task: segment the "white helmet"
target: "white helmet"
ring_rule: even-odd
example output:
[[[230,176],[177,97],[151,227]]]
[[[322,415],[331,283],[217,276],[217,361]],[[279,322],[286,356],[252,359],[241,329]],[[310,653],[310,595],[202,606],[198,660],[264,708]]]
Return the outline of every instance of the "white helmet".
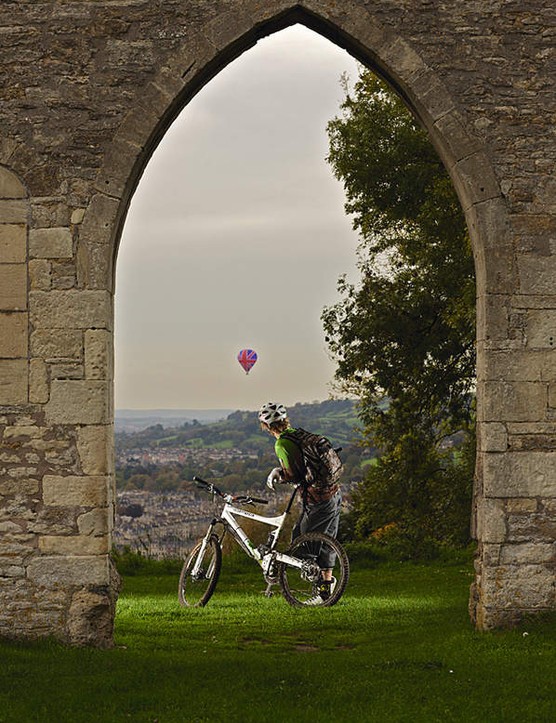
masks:
[[[287,417],[287,409],[281,404],[272,402],[268,402],[261,407],[258,414],[259,421],[270,425],[276,422],[285,420]]]

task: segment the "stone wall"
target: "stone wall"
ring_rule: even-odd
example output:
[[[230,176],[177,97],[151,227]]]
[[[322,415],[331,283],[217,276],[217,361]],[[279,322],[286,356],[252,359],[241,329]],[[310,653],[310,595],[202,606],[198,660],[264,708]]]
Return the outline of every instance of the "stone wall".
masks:
[[[110,645],[117,584],[108,557],[114,502],[112,435],[113,275],[120,233],[133,191],[154,148],[178,112],[216,73],[264,35],[300,21],[348,50],[387,78],[426,127],[453,180],[467,218],[476,258],[479,451],[474,519],[479,549],[470,613],[480,629],[510,624],[527,612],[555,609],[556,445],[556,196],[554,127],[556,9],[549,0],[471,0],[461,4],[423,0],[306,0],[300,4],[285,0],[104,0],[67,2],[4,2],[1,10],[0,41],[0,293],[0,634],[31,638],[50,635],[78,644]]]

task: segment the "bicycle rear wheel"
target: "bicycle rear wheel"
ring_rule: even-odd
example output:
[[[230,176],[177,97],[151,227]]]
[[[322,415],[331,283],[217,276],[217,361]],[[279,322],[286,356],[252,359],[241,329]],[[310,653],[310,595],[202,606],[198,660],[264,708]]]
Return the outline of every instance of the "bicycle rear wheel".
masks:
[[[301,568],[282,563],[279,572],[281,588],[284,596],[288,603],[294,606],[331,606],[337,603],[344,591],[349,579],[349,562],[346,551],[337,540],[323,533],[317,532],[302,534],[295,539],[286,554],[304,561]],[[328,585],[324,580],[323,570],[331,570],[332,582]]]
[[[202,547],[202,541],[195,547],[184,564],[180,573],[178,596],[180,604],[186,607],[203,607],[208,603],[215,589],[220,574],[222,559],[221,547],[217,536],[212,534],[206,547],[197,574],[193,572]]]

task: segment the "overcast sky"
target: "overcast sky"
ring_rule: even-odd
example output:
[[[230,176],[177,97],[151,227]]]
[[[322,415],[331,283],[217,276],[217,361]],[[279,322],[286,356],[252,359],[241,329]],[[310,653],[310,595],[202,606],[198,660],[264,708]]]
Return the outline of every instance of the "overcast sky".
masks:
[[[265,39],[228,66],[200,92],[182,112],[154,154],[134,196],[124,230],[117,262],[116,311],[116,407],[136,409],[253,409],[272,399],[288,404],[329,398],[334,367],[327,355],[320,317],[323,307],[337,301],[336,282],[343,272],[354,278],[357,238],[343,209],[344,191],[326,162],[327,149],[326,122],[338,113],[342,95],[340,76],[345,72],[355,79],[358,66],[348,54],[307,29],[296,26]],[[235,360],[239,349],[255,348],[260,358],[248,376]]]

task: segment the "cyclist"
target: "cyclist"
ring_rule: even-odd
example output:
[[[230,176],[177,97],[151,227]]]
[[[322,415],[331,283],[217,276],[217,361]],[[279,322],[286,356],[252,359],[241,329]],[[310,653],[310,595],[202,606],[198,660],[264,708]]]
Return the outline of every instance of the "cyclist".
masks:
[[[259,409],[258,418],[262,429],[275,438],[275,451],[281,466],[273,469],[267,477],[267,486],[275,491],[275,485],[281,483],[290,483],[299,484],[302,503],[302,512],[292,531],[292,541],[301,534],[309,532],[322,532],[335,538],[338,532],[341,503],[341,493],[339,485],[335,484],[324,489],[318,489],[312,484],[308,484],[306,479],[307,471],[300,447],[293,441],[284,437],[285,433],[295,432],[289,421],[284,405],[272,402],[268,402]],[[318,594],[306,604],[320,604],[330,597],[336,582],[332,574],[333,560],[326,559],[321,561],[322,577],[318,587]]]

